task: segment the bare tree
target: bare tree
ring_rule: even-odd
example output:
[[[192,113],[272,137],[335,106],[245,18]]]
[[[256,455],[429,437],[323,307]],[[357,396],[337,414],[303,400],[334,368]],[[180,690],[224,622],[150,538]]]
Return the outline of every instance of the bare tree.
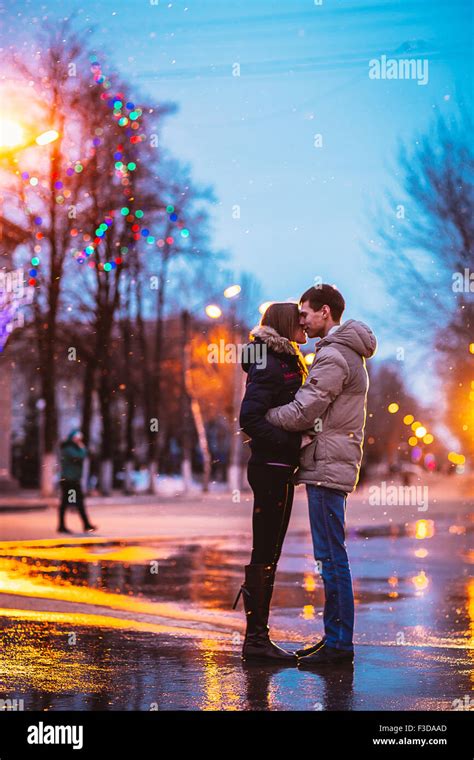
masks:
[[[445,381],[445,422],[474,456],[474,418],[470,383],[473,377],[472,366],[473,356],[470,350],[474,320],[474,273],[470,270],[474,240],[474,157],[471,146],[472,122],[465,111],[450,119],[439,115],[430,132],[418,139],[410,148],[401,147],[399,157],[400,188],[398,194],[390,193],[387,207],[382,213],[383,222],[379,227],[379,239],[372,244],[374,268],[386,282],[396,310],[397,333],[403,338],[415,339],[419,346],[436,353],[431,365]],[[459,395],[453,391],[460,384],[464,388],[461,415]],[[387,320],[393,313],[387,308]]]
[[[186,269],[188,276],[206,262],[217,264],[220,255],[211,249],[208,232],[209,206],[214,200],[211,188],[195,186],[190,176],[189,169],[168,157],[162,166],[162,178],[165,202],[159,208],[153,207],[152,216],[158,238],[159,248],[148,261],[143,273],[143,284],[140,294],[140,303],[144,307],[148,304],[155,322],[152,351],[148,346],[144,334],[144,313],[139,314],[139,325],[142,349],[144,353],[144,402],[148,449],[147,462],[149,470],[150,491],[154,491],[156,487],[156,475],[159,469],[160,449],[166,439],[163,433],[162,372],[165,343],[164,327],[167,310],[167,299],[171,277],[176,270],[176,264]]]
[[[68,23],[64,22],[58,26],[48,25],[44,29],[38,51],[31,54],[29,62],[24,52],[14,54],[12,64],[15,72],[28,87],[30,130],[55,129],[59,135],[58,139],[39,150],[36,146],[26,150],[18,161],[11,176],[12,191],[16,199],[13,214],[22,218],[22,225],[29,230],[30,238],[24,250],[30,260],[38,261],[33,310],[36,333],[37,368],[44,405],[44,430],[41,485],[43,494],[52,494],[57,428],[56,394],[57,330],[60,313],[61,285],[70,242],[71,210],[80,204],[87,181],[79,159],[87,155],[87,127],[77,106],[81,96],[81,78],[76,75],[77,67],[84,63],[87,47],[83,36],[73,32]],[[11,96],[13,103],[22,86],[17,83]]]
[[[398,306],[403,305],[403,309],[397,312],[397,326],[412,333],[414,318],[419,318],[421,327],[439,329],[440,319],[448,320],[455,311],[465,303],[453,286],[456,273],[461,273],[469,265],[474,237],[474,158],[470,144],[472,124],[468,115],[464,113],[460,117],[449,120],[440,115],[428,133],[418,139],[409,147],[402,145],[399,151],[399,190],[389,192],[385,209],[377,211],[380,221],[376,221],[380,238],[373,242],[374,259],[373,267],[390,285],[389,291]]]

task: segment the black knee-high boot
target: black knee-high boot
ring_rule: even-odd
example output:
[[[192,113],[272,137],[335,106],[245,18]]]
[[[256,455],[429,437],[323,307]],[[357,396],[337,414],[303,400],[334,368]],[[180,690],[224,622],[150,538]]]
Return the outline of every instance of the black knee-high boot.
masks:
[[[272,642],[269,636],[268,618],[273,589],[276,568],[275,564],[250,564],[245,567],[245,581],[238,594],[233,606],[235,608],[242,592],[247,622],[246,633],[241,657],[245,660],[261,659],[279,661],[294,665],[297,661],[296,655],[289,653]]]

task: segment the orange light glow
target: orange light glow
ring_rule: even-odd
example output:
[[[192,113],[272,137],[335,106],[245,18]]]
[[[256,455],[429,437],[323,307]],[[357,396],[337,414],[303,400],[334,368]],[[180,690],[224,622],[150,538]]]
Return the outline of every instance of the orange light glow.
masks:
[[[434,534],[434,522],[431,520],[426,520],[422,519],[415,522],[415,539],[422,539],[431,538]]]
[[[429,579],[423,569],[418,575],[411,577],[411,581],[417,590],[418,591],[423,591],[428,587],[429,583]]]
[[[305,573],[304,578],[303,585],[305,590],[311,592],[315,590],[316,586],[316,582],[314,576],[310,573]]]
[[[425,558],[428,554],[428,550],[424,548],[420,548],[416,550],[415,551],[414,553],[417,558]]]

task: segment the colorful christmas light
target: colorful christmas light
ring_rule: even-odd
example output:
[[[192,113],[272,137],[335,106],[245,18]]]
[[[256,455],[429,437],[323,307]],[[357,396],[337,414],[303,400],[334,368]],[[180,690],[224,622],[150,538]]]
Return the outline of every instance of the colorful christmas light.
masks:
[[[133,201],[132,178],[138,164],[126,155],[128,145],[133,146],[145,140],[146,136],[140,132],[141,125],[140,121],[143,111],[132,102],[127,100],[122,92],[111,96],[109,92],[112,86],[111,82],[103,73],[98,59],[94,56],[91,60],[91,69],[95,83],[101,86],[103,90],[100,97],[112,111],[112,117],[124,131],[124,140],[115,147],[112,157],[116,176],[120,179],[126,196]],[[96,262],[91,258],[111,227],[116,214],[115,210],[111,210],[97,226],[93,236],[87,233],[82,234],[82,245],[72,253],[75,259],[80,265],[87,261],[89,266],[96,267]],[[133,239],[137,241],[143,238],[149,246],[155,244],[161,249],[165,244],[173,245],[176,237],[157,238],[149,228],[140,226],[145,215],[142,209],[132,211],[127,204],[118,211],[130,227]],[[88,160],[76,159],[65,171],[65,178],[53,174],[53,189],[59,192],[54,199],[61,206],[71,194],[66,181],[80,174],[87,168]],[[179,218],[174,206],[169,204],[161,210],[167,213],[169,220],[179,227],[181,238],[189,238],[190,232]],[[98,264],[99,271],[110,272],[123,263],[123,257],[128,251],[127,245],[120,248],[121,255],[116,257],[114,261]],[[40,261],[38,255],[31,258],[32,267],[29,271],[29,285],[35,285]],[[39,186],[39,179],[24,171],[21,176],[26,185],[33,187]],[[92,156],[102,143],[100,137],[96,136],[92,139]],[[73,238],[79,238],[80,232],[77,228],[72,228],[69,235]],[[39,216],[34,218],[34,224],[40,227],[44,220]],[[39,242],[34,247],[35,254],[41,253],[41,246]],[[43,233],[37,232],[34,236],[38,242],[43,238]],[[101,133],[102,129],[95,132]]]

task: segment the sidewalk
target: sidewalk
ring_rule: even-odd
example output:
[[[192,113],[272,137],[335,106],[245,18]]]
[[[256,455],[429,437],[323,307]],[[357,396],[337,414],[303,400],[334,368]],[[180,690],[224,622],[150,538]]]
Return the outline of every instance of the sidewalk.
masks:
[[[115,509],[121,514],[132,513],[143,516],[145,523],[154,522],[159,517],[156,527],[160,528],[174,517],[187,516],[193,525],[204,519],[206,532],[210,529],[212,521],[217,520],[219,531],[235,528],[236,521],[247,529],[253,500],[251,491],[241,491],[239,503],[234,501],[231,494],[219,484],[217,489],[204,494],[198,486],[189,493],[125,495],[117,490],[109,496],[88,496],[86,502],[88,510],[100,520],[102,528],[118,535],[123,529],[130,536],[129,529],[121,525],[115,531],[113,527],[116,521]],[[448,515],[465,519],[472,510],[474,503],[474,482],[472,478],[442,478],[428,475],[422,484],[414,482],[413,486],[418,487],[421,498],[423,487],[427,487],[427,504],[423,498],[412,504],[390,504],[390,487],[401,487],[399,481],[386,481],[384,487],[379,483],[364,484],[347,497],[347,528],[402,526],[411,521],[433,519]],[[30,514],[45,513],[53,526],[59,497],[41,497],[38,491],[23,491],[13,495],[0,495],[0,541],[4,539],[5,519],[8,514]],[[302,512],[302,526],[307,524],[305,486],[298,486],[295,492],[295,512]],[[32,519],[30,535],[21,538],[34,538],[34,525],[37,521]],[[8,540],[15,538],[8,529]],[[171,535],[176,527],[170,525]],[[77,518],[72,510],[73,519]],[[146,534],[153,532],[147,529]]]

